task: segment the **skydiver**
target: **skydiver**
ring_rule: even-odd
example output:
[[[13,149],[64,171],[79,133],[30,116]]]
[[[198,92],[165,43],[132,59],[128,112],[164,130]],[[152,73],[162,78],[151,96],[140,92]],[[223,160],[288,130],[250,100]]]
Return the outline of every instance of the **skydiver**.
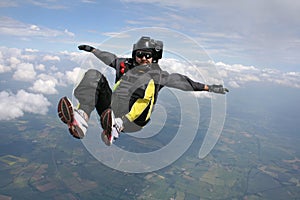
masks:
[[[87,131],[89,118],[91,113],[95,108],[100,118],[100,122],[103,130],[101,134],[102,141],[109,146],[118,138],[121,132],[135,132],[140,130],[150,121],[150,117],[157,99],[158,93],[164,86],[175,88],[186,91],[205,91],[224,94],[229,90],[221,85],[208,85],[191,80],[189,77],[176,73],[169,73],[163,70],[159,67],[158,62],[162,57],[163,49],[163,42],[158,40],[151,39],[150,37],[143,36],[133,45],[132,58],[118,58],[115,54],[97,49],[88,45],[82,45],[78,46],[79,50],[87,51],[92,53],[105,64],[116,70],[115,85],[112,91],[105,76],[97,70],[93,69],[88,70],[74,91],[75,96],[79,102],[78,106],[75,108],[70,100],[66,97],[61,98],[58,104],[58,114],[61,120],[67,124],[70,133],[74,138],[82,139],[85,135]]]

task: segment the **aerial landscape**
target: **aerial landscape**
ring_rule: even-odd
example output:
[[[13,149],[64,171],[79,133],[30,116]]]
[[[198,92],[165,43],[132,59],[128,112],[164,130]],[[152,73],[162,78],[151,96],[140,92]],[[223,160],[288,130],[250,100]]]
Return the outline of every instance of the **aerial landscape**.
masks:
[[[256,121],[250,118],[253,113],[241,113],[241,117],[235,117],[236,114],[229,111],[221,137],[212,152],[205,159],[198,159],[197,154],[205,127],[199,129],[198,134],[189,150],[174,163],[160,170],[147,173],[132,174],[112,169],[104,165],[93,157],[79,140],[74,140],[64,128],[55,115],[39,117],[27,117],[1,126],[1,148],[0,163],[1,167],[0,180],[0,199],[30,199],[35,198],[52,199],[183,199],[296,199],[300,196],[299,158],[298,137],[291,138],[288,134],[283,134],[278,130],[263,126],[268,123],[268,119],[258,118]],[[154,145],[157,147],[163,145],[149,139],[137,148]]]

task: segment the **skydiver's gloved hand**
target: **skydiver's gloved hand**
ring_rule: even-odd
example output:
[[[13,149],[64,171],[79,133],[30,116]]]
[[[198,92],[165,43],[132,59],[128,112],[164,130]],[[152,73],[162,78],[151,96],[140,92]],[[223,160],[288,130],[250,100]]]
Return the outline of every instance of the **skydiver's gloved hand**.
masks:
[[[228,89],[223,87],[223,85],[208,85],[209,90],[207,91],[221,94],[227,94],[225,93],[230,91]]]
[[[89,52],[93,51],[95,48],[91,46],[87,45],[79,45],[78,48],[79,50],[83,50]]]

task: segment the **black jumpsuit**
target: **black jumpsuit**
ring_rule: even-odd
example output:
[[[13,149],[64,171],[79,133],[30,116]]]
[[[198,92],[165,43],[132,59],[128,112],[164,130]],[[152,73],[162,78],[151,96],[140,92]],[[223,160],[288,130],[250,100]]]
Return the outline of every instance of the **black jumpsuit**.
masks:
[[[95,49],[93,52],[95,56],[107,65],[116,69],[116,84],[113,90],[109,87],[107,80],[104,75],[97,70],[93,69],[88,70],[74,92],[75,97],[77,98],[80,104],[80,109],[84,110],[89,115],[95,108],[100,116],[105,109],[110,108],[114,111],[115,116],[123,119],[125,132],[133,132],[139,130],[149,122],[152,111],[157,99],[158,93],[164,86],[180,89],[186,91],[203,91],[205,85],[199,82],[195,82],[186,76],[176,73],[169,74],[168,72],[162,70],[157,63],[136,66],[133,59],[125,58],[119,58],[115,55],[111,53]]]

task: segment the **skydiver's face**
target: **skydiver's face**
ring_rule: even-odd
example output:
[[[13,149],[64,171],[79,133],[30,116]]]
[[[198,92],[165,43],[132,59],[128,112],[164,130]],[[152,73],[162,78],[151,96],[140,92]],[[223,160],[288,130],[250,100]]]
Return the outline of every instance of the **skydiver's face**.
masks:
[[[139,65],[143,65],[152,63],[153,59],[153,56],[151,51],[139,50],[137,50],[135,58],[137,64],[138,63]]]

